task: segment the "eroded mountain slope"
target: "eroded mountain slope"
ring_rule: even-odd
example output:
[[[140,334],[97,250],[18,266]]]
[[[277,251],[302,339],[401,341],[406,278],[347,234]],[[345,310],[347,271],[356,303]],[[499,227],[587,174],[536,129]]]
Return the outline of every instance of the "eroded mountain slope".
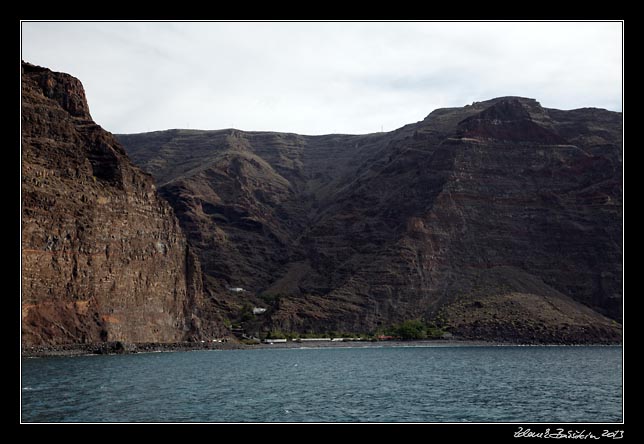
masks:
[[[256,328],[292,331],[370,331],[408,319],[421,319],[463,336],[586,342],[619,339],[622,301],[622,175],[621,114],[597,109],[565,111],[546,109],[532,99],[504,97],[464,107],[436,110],[424,120],[385,134],[312,136],[231,130],[211,131],[175,130],[119,137],[135,162],[155,176],[163,196],[170,202],[203,264],[206,288],[214,305],[235,320],[248,304],[268,307]],[[226,290],[232,286],[248,290],[239,294]]]

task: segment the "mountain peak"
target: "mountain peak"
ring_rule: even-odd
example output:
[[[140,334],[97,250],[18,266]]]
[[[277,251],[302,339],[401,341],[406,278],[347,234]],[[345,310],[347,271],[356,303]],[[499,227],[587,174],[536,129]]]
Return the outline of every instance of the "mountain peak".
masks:
[[[533,106],[541,106],[537,99],[519,96],[501,96],[498,97],[479,102],[474,102],[474,104],[485,105],[483,106],[488,106],[496,104],[500,102],[511,102],[520,103],[524,105]]]
[[[484,120],[496,123],[512,121],[530,120],[544,127],[550,127],[552,122],[546,111],[537,100],[518,96],[503,96],[479,102],[474,102],[463,107],[441,108],[432,111],[423,121],[423,125],[430,125],[432,130],[437,130],[444,134],[462,133],[461,124],[469,119],[476,120]]]
[[[509,97],[508,98],[504,98],[494,101],[492,105],[487,108],[478,115],[481,119],[488,119],[502,121],[509,121],[516,120],[531,119],[530,114],[525,102],[519,98]]]
[[[79,79],[65,73],[55,72],[43,67],[42,67],[22,61],[22,74],[23,82],[37,87],[36,89],[41,91],[44,96],[55,101],[72,116],[89,120],[92,120],[83,86]]]
[[[536,142],[546,144],[564,144],[568,142],[551,129],[551,120],[546,111],[537,100],[512,96],[503,97],[480,103],[475,103],[471,106],[479,108],[483,105],[483,110],[466,118],[459,122],[457,132],[463,137],[482,139],[493,139],[507,141]]]

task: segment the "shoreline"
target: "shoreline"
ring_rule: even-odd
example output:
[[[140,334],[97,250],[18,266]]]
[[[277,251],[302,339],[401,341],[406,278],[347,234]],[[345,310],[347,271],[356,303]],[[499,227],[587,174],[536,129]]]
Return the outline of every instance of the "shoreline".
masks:
[[[87,356],[171,352],[217,350],[259,350],[294,349],[349,348],[415,347],[462,347],[505,346],[622,346],[624,343],[525,343],[452,338],[452,339],[414,340],[346,341],[321,341],[303,342],[291,341],[283,343],[263,343],[250,345],[237,342],[213,342],[143,343],[133,344],[118,342],[112,342],[89,344],[69,344],[49,346],[35,346],[21,347],[21,358]]]

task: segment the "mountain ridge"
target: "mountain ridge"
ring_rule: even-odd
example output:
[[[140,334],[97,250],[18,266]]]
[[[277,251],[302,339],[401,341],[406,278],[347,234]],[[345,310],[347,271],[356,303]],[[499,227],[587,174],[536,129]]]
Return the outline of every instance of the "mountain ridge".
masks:
[[[519,340],[616,340],[620,337],[621,301],[621,114],[599,109],[561,111],[541,107],[536,100],[508,96],[457,108],[435,110],[423,120],[384,134],[307,136],[273,132],[174,130],[135,135],[117,135],[134,161],[157,178],[160,193],[170,202],[202,262],[207,290],[216,307],[237,323],[246,304],[266,305],[261,297],[281,296],[279,304],[247,324],[256,333],[275,331],[373,331],[396,322],[419,318],[470,338],[509,336]],[[469,299],[475,308],[466,316],[453,307]],[[539,313],[520,301],[549,301]],[[243,299],[225,289],[236,285],[249,290]],[[506,319],[518,325],[507,329]]]

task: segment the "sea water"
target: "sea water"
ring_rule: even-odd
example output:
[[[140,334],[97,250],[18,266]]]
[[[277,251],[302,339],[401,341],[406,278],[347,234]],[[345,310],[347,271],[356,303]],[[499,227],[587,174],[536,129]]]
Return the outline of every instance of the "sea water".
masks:
[[[271,349],[181,352],[102,356],[28,358],[22,359],[21,404],[23,422],[549,422],[622,422],[623,395],[621,347],[597,346],[529,346],[385,347]]]

